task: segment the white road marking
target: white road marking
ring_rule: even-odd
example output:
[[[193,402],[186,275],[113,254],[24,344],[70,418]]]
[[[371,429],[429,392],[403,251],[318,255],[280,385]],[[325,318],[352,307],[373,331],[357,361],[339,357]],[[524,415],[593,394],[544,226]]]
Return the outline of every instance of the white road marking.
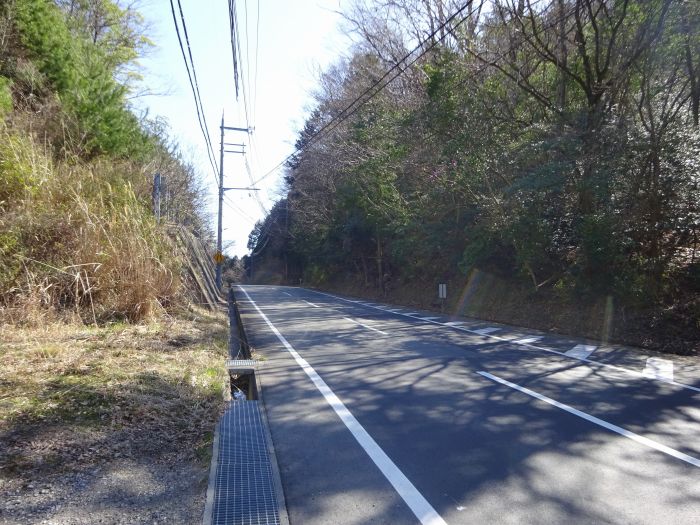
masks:
[[[580,344],[575,346],[571,349],[565,353],[566,356],[571,357],[578,359],[587,359],[597,348],[597,346]]]
[[[472,332],[479,335],[487,335],[493,332],[498,331],[501,329],[497,327],[487,327],[480,329],[470,331]]]
[[[613,370],[639,378],[658,381],[670,384],[674,386],[696,392],[700,392],[700,387],[696,387],[658,377],[654,378],[644,376],[642,372],[607,363],[597,361],[585,358],[575,358],[590,365],[601,368],[605,368]],[[553,354],[564,357],[572,358],[565,353],[548,347],[535,345],[523,342],[522,347],[530,349]],[[316,293],[342,301],[348,301],[347,299],[320,291],[316,291]],[[507,338],[488,334],[484,336],[502,342],[512,342]],[[470,333],[475,333],[477,332],[464,327],[453,327],[456,329]],[[409,317],[413,317],[420,314],[416,312],[398,314]],[[440,326],[444,326],[442,322],[426,321]]]
[[[483,371],[476,372],[482,376],[538,399],[565,411],[630,439],[651,448],[681,460],[694,466],[700,467],[700,460],[667,446],[635,433],[567,405],[559,402],[548,397],[516,384]]]
[[[462,322],[453,321],[444,323],[442,323],[446,326],[454,327],[458,327],[463,325],[466,323]]]
[[[353,323],[361,326],[365,328],[379,333],[385,335],[389,335],[388,333],[377,329],[365,324],[350,318],[346,317],[342,318]]]
[[[420,317],[419,319],[426,321],[433,321],[437,319],[439,319],[442,317]]]
[[[313,307],[318,308],[320,308],[320,306],[305,300],[302,301],[308,304]]]
[[[290,297],[292,297],[292,295],[286,292],[281,292],[284,294]]]
[[[416,516],[422,525],[448,525],[442,518],[369,434],[308,362],[300,356],[292,346],[266,316],[243,288],[239,286],[250,302],[282,344],[308,376],[360,445]]]
[[[400,309],[389,309],[386,311],[393,313],[400,313],[403,311]]]
[[[526,337],[514,340],[511,342],[518,344],[527,344],[535,342],[537,342],[543,338],[543,336],[533,336],[529,337]]]
[[[654,379],[660,379],[668,381],[673,381],[674,375],[674,368],[673,361],[659,358],[652,358],[647,358],[646,366],[643,370],[642,374],[646,377]]]

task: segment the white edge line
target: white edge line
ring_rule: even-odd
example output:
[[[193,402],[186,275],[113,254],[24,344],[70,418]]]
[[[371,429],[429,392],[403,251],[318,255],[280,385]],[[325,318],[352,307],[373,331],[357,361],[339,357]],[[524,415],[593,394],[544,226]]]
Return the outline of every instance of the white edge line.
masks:
[[[321,393],[327,402],[333,409],[364,450],[423,525],[448,525],[381,448],[307,361],[302,358],[272,323],[252,299],[242,286],[237,287],[242,291],[261,317]]]
[[[519,391],[572,414],[630,439],[651,448],[681,460],[696,467],[700,467],[700,460],[667,446],[635,433],[562,403],[524,387],[518,385],[484,371],[478,371],[477,374]]]
[[[585,358],[576,357],[570,356],[565,353],[546,347],[539,346],[527,343],[518,343],[519,347],[542,351],[555,354],[570,359],[574,359],[595,366],[613,369],[645,380],[661,382],[697,392],[700,392],[700,388],[675,381],[658,377],[649,377],[640,372],[622,367]],[[489,334],[480,334],[473,330],[467,328],[454,326],[449,326],[449,328],[474,334],[508,343],[513,343],[514,341],[500,336]],[[317,293],[340,300],[349,302],[349,300],[344,298],[323,292],[312,290]],[[417,319],[410,313],[397,313],[396,315]],[[440,326],[448,326],[446,323],[431,321],[423,321]],[[372,306],[364,305],[372,308]]]

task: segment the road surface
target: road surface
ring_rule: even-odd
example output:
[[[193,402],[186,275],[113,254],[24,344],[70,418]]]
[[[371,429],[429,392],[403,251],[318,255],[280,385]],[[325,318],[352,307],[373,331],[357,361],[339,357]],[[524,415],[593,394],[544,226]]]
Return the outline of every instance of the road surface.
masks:
[[[649,360],[645,366],[616,365],[606,355],[596,356],[596,345],[562,338],[550,340],[540,334],[473,320],[458,319],[292,287],[244,286],[236,291],[249,339],[264,362],[261,382],[291,524],[545,524],[609,523],[623,524],[700,524],[700,382],[673,380],[662,360]]]

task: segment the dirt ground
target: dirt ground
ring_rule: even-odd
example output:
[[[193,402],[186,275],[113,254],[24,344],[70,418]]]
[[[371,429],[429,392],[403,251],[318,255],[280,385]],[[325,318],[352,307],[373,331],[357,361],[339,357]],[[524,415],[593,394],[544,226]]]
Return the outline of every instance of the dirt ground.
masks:
[[[227,352],[227,316],[198,310],[190,310],[143,325],[119,324],[94,328],[56,323],[42,328],[0,327],[0,524],[93,524],[190,523],[202,522],[213,431],[224,406],[222,393],[225,381],[223,362]]]

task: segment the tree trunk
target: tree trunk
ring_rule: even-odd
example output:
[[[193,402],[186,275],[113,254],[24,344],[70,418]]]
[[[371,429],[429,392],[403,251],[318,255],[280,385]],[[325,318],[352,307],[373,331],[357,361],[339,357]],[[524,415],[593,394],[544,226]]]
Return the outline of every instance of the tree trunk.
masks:
[[[559,110],[563,111],[566,106],[566,75],[565,71],[567,60],[566,38],[565,31],[566,24],[564,0],[558,0],[558,11],[557,16],[559,17],[558,26],[558,51],[557,56],[559,75],[557,94],[557,105]]]
[[[376,233],[376,238],[377,252],[376,256],[377,262],[377,267],[379,284],[379,288],[383,295],[385,291],[384,288],[383,268],[382,251],[381,236],[380,238],[379,228],[377,226]]]

